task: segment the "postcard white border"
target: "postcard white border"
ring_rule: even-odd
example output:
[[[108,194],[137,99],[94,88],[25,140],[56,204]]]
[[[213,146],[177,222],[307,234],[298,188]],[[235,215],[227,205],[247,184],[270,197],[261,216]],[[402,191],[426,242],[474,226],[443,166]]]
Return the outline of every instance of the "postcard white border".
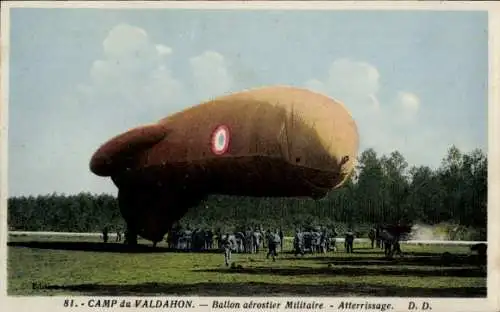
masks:
[[[97,1],[93,2],[77,1],[38,1],[34,2],[14,1],[2,1],[1,6],[1,73],[0,138],[0,217],[2,222],[0,226],[0,253],[2,268],[0,278],[0,310],[5,311],[70,311],[63,307],[63,300],[69,298],[78,301],[86,301],[97,297],[21,297],[7,296],[7,224],[8,162],[7,143],[9,78],[9,41],[10,23],[9,8],[60,8],[64,7],[81,8],[125,8],[129,9],[146,8],[217,9],[242,9],[263,10],[271,9],[304,10],[403,10],[468,11],[487,10],[489,14],[489,75],[488,134],[488,237],[500,237],[500,194],[494,191],[500,190],[500,163],[500,146],[498,136],[500,132],[500,48],[500,3],[477,1],[472,2],[404,1],[386,1],[374,2],[344,1],[340,2],[314,1],[182,1],[131,1],[127,2],[111,1]],[[327,310],[336,311],[336,309],[327,307],[344,301],[390,303],[396,307],[390,311],[408,311],[407,306],[410,300],[417,302],[427,301],[431,303],[433,311],[500,311],[500,297],[498,293],[500,284],[500,263],[499,240],[494,241],[488,240],[488,299],[446,298],[382,298],[378,297],[328,298],[303,298],[307,301],[323,302]],[[297,297],[254,297],[226,298],[243,303],[247,301],[272,301],[284,303],[289,300],[301,300]],[[207,306],[195,309],[209,311],[213,299],[221,300],[225,298],[197,297],[181,297],[184,299],[190,299],[197,304],[207,304]],[[134,300],[139,297],[106,297],[109,299]],[[134,311],[143,309],[115,309],[114,310]],[[166,299],[182,298],[169,296],[159,298]],[[91,310],[88,308],[79,308],[71,310]],[[157,301],[158,296],[149,298]],[[97,311],[102,309],[92,309]]]

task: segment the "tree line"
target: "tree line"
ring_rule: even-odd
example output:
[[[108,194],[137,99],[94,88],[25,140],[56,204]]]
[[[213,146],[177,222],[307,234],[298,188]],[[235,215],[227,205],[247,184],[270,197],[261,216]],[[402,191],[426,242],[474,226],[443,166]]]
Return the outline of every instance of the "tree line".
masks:
[[[302,198],[256,198],[213,195],[204,202],[190,210],[180,221],[184,226],[199,227],[224,228],[244,226],[252,224],[275,228],[280,226],[287,232],[292,232],[297,226],[312,225],[333,226],[340,223],[355,227],[362,224],[393,223],[399,221],[432,225],[444,222],[449,222],[476,229],[481,233],[477,239],[485,239],[487,219],[487,158],[482,150],[477,149],[469,153],[462,153],[457,147],[451,146],[439,167],[435,169],[425,166],[409,166],[402,154],[396,151],[386,155],[379,155],[372,149],[367,149],[360,154],[357,167],[350,180],[341,188],[331,192],[325,198],[316,201]],[[8,224],[10,230],[33,231],[98,232],[105,226],[124,229],[116,197],[110,195],[83,193],[68,196],[54,193],[49,195],[22,197],[12,197],[8,199]]]

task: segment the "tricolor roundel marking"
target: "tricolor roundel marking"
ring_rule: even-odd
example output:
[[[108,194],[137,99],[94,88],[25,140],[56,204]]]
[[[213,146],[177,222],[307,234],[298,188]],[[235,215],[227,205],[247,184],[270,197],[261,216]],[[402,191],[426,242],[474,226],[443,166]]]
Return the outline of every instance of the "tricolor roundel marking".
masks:
[[[225,153],[228,149],[230,140],[230,135],[228,127],[224,125],[219,125],[213,132],[211,138],[211,149],[213,153],[217,155],[221,155]]]

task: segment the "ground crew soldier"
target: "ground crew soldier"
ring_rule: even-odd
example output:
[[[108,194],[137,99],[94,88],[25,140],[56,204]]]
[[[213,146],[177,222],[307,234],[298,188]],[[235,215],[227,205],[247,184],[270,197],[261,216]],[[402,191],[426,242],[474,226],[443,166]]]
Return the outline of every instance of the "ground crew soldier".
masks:
[[[487,256],[487,244],[483,243],[477,243],[479,244],[472,245],[470,248],[471,252],[477,252],[476,260],[476,264],[480,266],[482,270],[486,270]]]
[[[370,229],[368,236],[371,242],[371,248],[373,249],[375,246],[375,241],[377,238],[376,228],[374,227]]]
[[[383,241],[384,254],[388,257],[392,257],[393,251],[393,243],[395,240],[394,235],[391,234],[386,228],[382,229],[381,234],[380,234]]]
[[[214,237],[213,231],[209,229],[206,233],[205,235],[206,237],[206,249],[212,249],[213,247],[213,235]]]
[[[105,226],[102,233],[104,234],[102,236],[104,243],[107,243],[108,239],[108,230],[107,226]]]
[[[294,245],[295,256],[297,256],[299,254],[304,255],[304,243],[303,234],[298,230],[296,230],[296,231],[293,243]]]
[[[122,239],[121,230],[118,228],[116,232],[117,237],[116,238],[116,242],[120,242]]]
[[[376,247],[382,249],[383,249],[383,240],[381,236],[381,227],[379,224],[376,228],[375,237],[376,243]]]
[[[345,248],[347,253],[352,253],[353,251],[354,231],[353,233],[352,229],[348,229],[348,230],[345,235]]]
[[[402,255],[402,254],[399,238],[396,238],[393,244],[394,252],[400,255],[401,257]]]
[[[282,253],[283,251],[283,246],[285,243],[285,241],[283,240],[285,236],[284,237],[283,231],[280,227],[280,232],[278,233],[280,237],[280,249]]]
[[[282,253],[283,251],[284,240],[284,236],[281,226],[279,231],[280,243],[280,249]]]
[[[277,253],[277,245],[280,244],[280,238],[278,234],[270,232],[269,234],[268,247],[268,252],[266,258],[268,259],[271,254],[273,261],[277,260],[276,259]]]
[[[224,257],[225,265],[228,266],[231,259],[231,250],[232,246],[230,241],[229,238],[229,234],[227,233],[221,237],[221,245],[224,251]]]
[[[400,219],[397,223],[397,229],[395,234],[396,234],[394,239],[393,246],[394,252],[400,254],[398,255],[402,256],[402,253],[400,245],[400,240],[401,234],[403,227],[401,220]]]
[[[473,251],[477,252],[479,256],[484,257],[486,257],[487,253],[487,244],[483,243],[479,243],[472,245],[470,248],[471,251]]]
[[[325,230],[323,230],[320,234],[320,240],[319,249],[321,253],[325,253],[327,252],[328,244],[329,246],[327,239],[328,239],[327,234]]]

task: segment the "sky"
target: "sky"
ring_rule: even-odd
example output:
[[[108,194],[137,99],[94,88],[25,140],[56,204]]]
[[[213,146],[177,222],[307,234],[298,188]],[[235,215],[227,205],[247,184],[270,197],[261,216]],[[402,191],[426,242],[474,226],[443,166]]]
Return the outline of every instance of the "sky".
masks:
[[[360,152],[371,147],[380,155],[399,150],[411,166],[438,166],[452,143],[465,153],[477,148],[487,151],[488,52],[487,12],[404,11],[347,11],[209,10],[167,9],[159,10],[49,9],[15,8],[11,11],[8,168],[9,196],[25,196],[51,193],[72,194],[83,192],[116,194],[116,188],[109,179],[93,175],[89,169],[89,159],[99,146],[113,136],[144,123],[150,123],[216,96],[266,85],[288,85],[308,88],[328,95],[343,102],[353,115],[360,133]]]

